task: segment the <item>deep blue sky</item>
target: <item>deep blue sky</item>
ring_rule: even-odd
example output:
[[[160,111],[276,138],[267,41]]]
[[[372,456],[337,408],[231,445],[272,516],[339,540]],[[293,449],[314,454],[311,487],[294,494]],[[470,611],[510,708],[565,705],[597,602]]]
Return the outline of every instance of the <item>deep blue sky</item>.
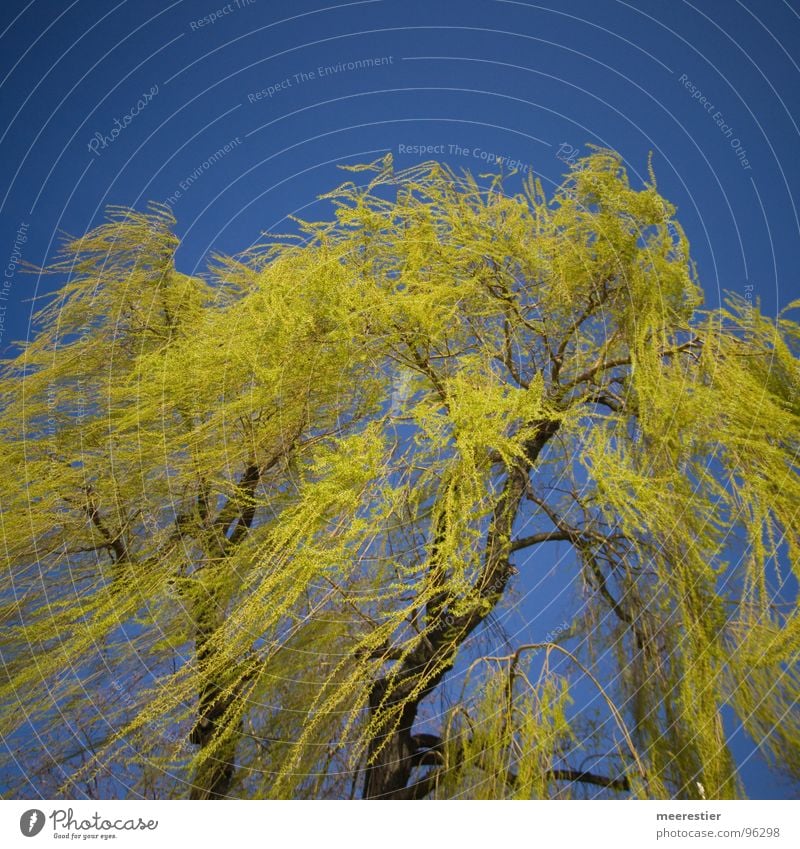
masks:
[[[644,178],[650,151],[662,193],[678,206],[710,304],[726,289],[759,298],[768,313],[800,296],[798,203],[800,92],[800,0],[642,0],[568,0],[560,2],[377,0],[336,4],[317,0],[230,0],[179,0],[171,4],[158,0],[4,0],[0,20],[0,96],[2,100],[0,256],[5,271],[18,245],[25,260],[40,264],[51,258],[62,230],[77,235],[101,221],[107,203],[142,207],[147,200],[171,200],[183,241],[178,264],[186,273],[203,268],[208,251],[237,252],[267,231],[291,231],[290,214],[319,219],[326,211],[315,199],[345,178],[335,164],[370,160],[391,149],[400,167],[428,157],[402,152],[406,145],[443,145],[435,157],[481,172],[489,169],[474,151],[505,155],[526,164],[549,184],[561,177],[569,151],[591,142],[620,150],[634,178]],[[14,272],[9,280],[0,351],[27,334],[36,278]],[[765,776],[755,757],[744,768],[750,796],[782,796],[788,789]],[[381,58],[380,67],[319,75],[318,67]],[[180,187],[203,162],[232,141],[231,149],[184,190]],[[556,608],[535,627],[540,639],[564,618]],[[128,114],[130,123],[112,141],[111,130]],[[224,10],[218,20],[199,27],[200,18]],[[27,225],[24,245],[16,236],[21,223]],[[145,92],[151,99],[134,115]],[[256,94],[280,85],[272,96]]]

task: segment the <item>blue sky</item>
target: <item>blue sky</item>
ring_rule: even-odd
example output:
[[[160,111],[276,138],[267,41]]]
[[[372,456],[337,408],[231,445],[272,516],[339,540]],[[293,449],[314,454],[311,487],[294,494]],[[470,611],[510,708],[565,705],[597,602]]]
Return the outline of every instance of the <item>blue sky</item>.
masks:
[[[345,179],[337,164],[371,160],[391,150],[399,167],[434,157],[477,172],[491,170],[491,156],[514,159],[552,186],[587,142],[614,148],[623,155],[634,181],[646,179],[650,152],[662,194],[677,205],[709,304],[717,304],[724,289],[757,299],[770,314],[800,296],[798,235],[800,4],[797,0],[683,0],[524,2],[513,0],[367,0],[340,4],[315,0],[180,0],[171,4],[157,0],[4,0],[0,20],[1,137],[0,252],[5,275],[0,293],[0,352],[10,355],[13,341],[28,336],[32,297],[57,283],[18,273],[17,258],[40,264],[52,258],[62,232],[80,234],[101,221],[106,204],[142,207],[149,200],[168,201],[178,220],[180,270],[202,270],[209,251],[240,252],[265,231],[291,232],[290,214],[318,220],[329,211],[316,197]],[[791,791],[771,778],[753,757],[744,770],[749,795],[774,797]],[[541,637],[563,621],[562,611],[541,618]],[[736,754],[743,760],[750,748],[742,740]]]

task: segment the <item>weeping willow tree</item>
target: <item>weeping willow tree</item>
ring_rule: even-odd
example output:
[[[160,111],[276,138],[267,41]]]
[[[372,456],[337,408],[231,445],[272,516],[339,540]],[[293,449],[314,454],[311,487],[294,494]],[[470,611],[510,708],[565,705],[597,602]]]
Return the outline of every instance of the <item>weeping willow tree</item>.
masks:
[[[354,169],[359,176],[325,197],[336,211],[327,222],[298,222],[300,236],[269,238],[240,256],[214,257],[204,278],[184,275],[175,268],[174,220],[167,208],[110,209],[107,223],[66,244],[60,260],[43,270],[68,279],[38,315],[38,333],[2,371],[2,680],[3,784],[10,795],[305,798],[548,798],[552,797],[727,798],[745,794],[729,744],[732,728],[743,727],[774,767],[797,777],[800,767],[798,568],[799,325],[731,296],[721,309],[705,310],[686,238],[654,180],[634,188],[616,154],[596,149],[574,166],[550,198],[533,178],[512,194],[502,176],[477,179],[432,162],[395,173],[390,158]],[[567,620],[553,632],[538,628],[542,573],[556,575]]]

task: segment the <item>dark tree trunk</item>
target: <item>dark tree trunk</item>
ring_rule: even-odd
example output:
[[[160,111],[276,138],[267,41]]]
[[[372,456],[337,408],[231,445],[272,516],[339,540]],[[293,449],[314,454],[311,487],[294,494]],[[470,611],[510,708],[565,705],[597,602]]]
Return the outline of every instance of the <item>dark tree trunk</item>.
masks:
[[[224,682],[214,676],[206,678],[198,695],[197,719],[190,733],[189,741],[202,749],[212,745],[218,735],[226,735],[226,742],[218,747],[218,751],[200,765],[193,776],[190,799],[216,799],[228,797],[235,770],[234,762],[239,729],[226,729],[224,716],[232,702],[232,695],[225,693]],[[211,641],[222,620],[217,594],[212,592],[210,596],[195,607],[195,618],[197,631],[195,642],[195,656],[201,669],[214,660],[215,650]]]
[[[399,727],[389,735],[378,735],[371,740],[368,753],[370,760],[380,748],[375,763],[367,767],[364,791],[364,798],[396,798],[407,787],[414,764],[415,745],[412,739],[412,727],[417,713],[417,704],[410,702],[404,706]],[[387,689],[387,680],[382,678],[377,681],[370,692],[369,701],[371,715],[377,714],[384,700]]]
[[[237,720],[235,726],[226,727],[224,717],[246,678],[240,677],[233,689],[227,686],[231,681],[222,681],[219,674],[207,675],[205,671],[215,660],[214,635],[224,623],[224,607],[218,586],[212,586],[206,597],[197,600],[193,611],[196,629],[195,657],[204,679],[198,695],[197,719],[189,737],[191,743],[205,748],[217,742],[217,753],[202,763],[193,777],[190,793],[190,799],[213,799],[228,798],[235,772],[235,754],[242,727],[241,720]],[[212,528],[219,550],[219,560],[214,568],[221,569],[227,554],[246,536],[254,520],[255,507],[252,500],[262,472],[252,463],[245,471],[239,483],[241,498],[232,498],[220,512]],[[216,738],[225,736],[224,742],[218,742]]]
[[[476,606],[475,612],[459,617],[448,629],[435,627],[447,610],[447,592],[427,606],[426,617],[433,628],[392,674],[374,681],[369,694],[369,710],[372,718],[402,703],[400,723],[386,734],[377,734],[370,740],[363,798],[401,799],[420,798],[431,790],[430,782],[422,781],[409,785],[413,769],[423,763],[430,741],[427,735],[414,735],[413,728],[420,702],[435,689],[453,665],[459,648],[501,598],[513,570],[510,561],[512,528],[521,503],[525,496],[529,473],[547,442],[558,430],[558,421],[540,422],[536,435],[527,443],[525,460],[509,469],[499,498],[494,510],[486,541],[484,563],[480,576],[474,588],[480,600],[490,602],[488,606]],[[437,669],[419,692],[412,696],[421,680],[427,679],[426,669]]]

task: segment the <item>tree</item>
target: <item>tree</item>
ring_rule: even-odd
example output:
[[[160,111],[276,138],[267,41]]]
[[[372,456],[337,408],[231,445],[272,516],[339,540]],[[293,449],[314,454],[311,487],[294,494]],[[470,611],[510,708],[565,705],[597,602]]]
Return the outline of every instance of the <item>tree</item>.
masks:
[[[224,797],[511,798],[593,795],[722,799],[743,794],[724,723],[734,715],[777,769],[800,772],[798,565],[799,326],[783,313],[773,319],[733,294],[720,309],[704,310],[686,238],[654,181],[633,188],[617,154],[597,149],[574,165],[550,200],[532,177],[511,195],[502,176],[477,179],[431,162],[395,174],[390,159],[351,169],[369,180],[331,192],[334,220],[299,224],[300,237],[272,237],[238,257],[214,256],[206,280],[176,271],[174,221],[168,208],[110,209],[108,222],[68,244],[49,272],[69,278],[38,316],[39,332],[4,368],[2,384],[2,536],[4,540],[2,730],[9,751],[25,740],[23,766],[3,770],[14,793]],[[522,644],[503,630],[503,614],[552,567],[570,590],[571,620],[556,632]]]

